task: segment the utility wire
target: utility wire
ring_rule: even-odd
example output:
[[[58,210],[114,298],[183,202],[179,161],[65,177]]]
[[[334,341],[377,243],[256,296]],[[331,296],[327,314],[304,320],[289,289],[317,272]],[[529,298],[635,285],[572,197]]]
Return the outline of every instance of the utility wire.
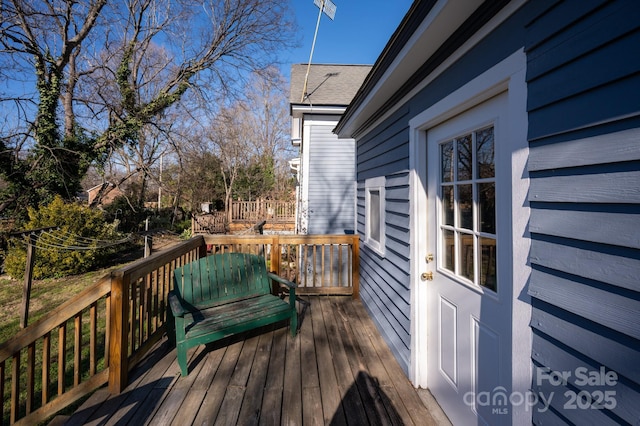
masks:
[[[120,244],[128,241],[132,238],[130,236],[117,240],[108,240],[85,237],[67,232],[60,236],[54,234],[54,233],[46,231],[41,234],[43,236],[47,236],[54,239],[65,242],[69,240],[73,241],[79,245],[86,246],[94,245],[95,246],[110,246]]]
[[[126,243],[132,239],[131,235],[121,239],[115,240],[107,240],[84,237],[68,232],[63,232],[61,236],[48,231],[35,235],[35,247],[45,250],[57,250],[80,251],[96,250],[110,247]],[[28,242],[22,241],[23,245],[27,246]]]

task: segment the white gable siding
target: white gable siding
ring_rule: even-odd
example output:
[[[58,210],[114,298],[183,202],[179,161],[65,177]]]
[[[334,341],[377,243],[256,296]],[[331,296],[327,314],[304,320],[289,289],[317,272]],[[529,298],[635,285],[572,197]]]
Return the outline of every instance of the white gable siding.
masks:
[[[327,122],[313,121],[310,125],[308,149],[309,149],[308,182],[308,234],[343,234],[346,230],[353,231],[355,222],[355,171],[354,156],[355,148],[354,141],[350,139],[339,139],[331,132],[337,122],[331,121]]]

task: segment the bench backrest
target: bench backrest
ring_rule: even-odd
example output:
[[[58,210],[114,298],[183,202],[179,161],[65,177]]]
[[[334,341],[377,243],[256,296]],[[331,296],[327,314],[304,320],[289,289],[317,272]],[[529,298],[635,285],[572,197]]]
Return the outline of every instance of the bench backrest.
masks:
[[[222,254],[215,254],[204,257],[174,270],[174,289],[183,304],[198,309],[215,306],[250,297],[271,293],[271,284],[267,274],[265,259],[256,255],[241,253],[226,253]]]

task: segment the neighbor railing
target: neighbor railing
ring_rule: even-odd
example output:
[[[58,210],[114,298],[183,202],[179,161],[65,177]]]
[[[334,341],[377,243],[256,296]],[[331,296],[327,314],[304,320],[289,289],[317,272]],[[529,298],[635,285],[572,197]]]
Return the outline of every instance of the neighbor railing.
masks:
[[[196,214],[192,216],[192,224],[191,235],[204,234],[222,234],[226,233],[228,224],[226,212],[214,212],[210,213]]]
[[[0,424],[35,424],[43,421],[90,392],[107,383],[111,393],[121,393],[127,385],[129,370],[137,364],[165,332],[167,293],[172,287],[172,277],[174,269],[211,252],[237,251],[263,254],[270,270],[299,284],[298,294],[351,294],[358,297],[359,253],[358,236],[348,235],[307,236],[250,235],[244,236],[209,235],[196,237],[117,270],[72,298],[0,346],[0,399],[3,403]]]

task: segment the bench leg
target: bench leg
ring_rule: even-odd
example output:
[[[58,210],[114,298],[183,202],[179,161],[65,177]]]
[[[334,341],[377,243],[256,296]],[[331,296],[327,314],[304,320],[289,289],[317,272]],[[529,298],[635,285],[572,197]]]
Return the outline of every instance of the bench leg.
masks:
[[[291,334],[294,338],[295,337],[297,333],[298,323],[298,315],[296,310],[294,310],[291,316],[290,321],[290,328]]]
[[[187,347],[186,343],[180,343],[176,345],[177,355],[177,359],[181,372],[181,376],[185,377],[188,373],[187,356]]]

